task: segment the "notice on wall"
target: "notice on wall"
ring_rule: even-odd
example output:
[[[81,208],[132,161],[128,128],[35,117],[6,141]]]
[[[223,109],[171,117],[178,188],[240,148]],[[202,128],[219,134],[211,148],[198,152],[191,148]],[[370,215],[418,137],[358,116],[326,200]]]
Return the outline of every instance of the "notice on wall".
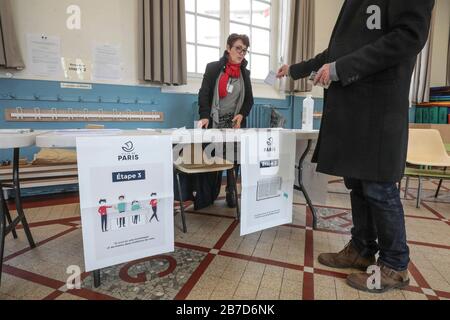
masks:
[[[282,225],[292,223],[293,194],[295,159],[295,133],[287,132],[266,130],[268,131],[250,131],[244,134],[241,139],[241,165],[242,187],[241,210],[241,236]]]
[[[173,187],[172,144],[170,136],[124,136],[104,137],[77,137],[77,148],[80,196],[85,265],[87,272],[160,254],[174,251]]]
[[[60,38],[55,36],[52,37],[48,36],[32,34],[27,34],[27,40],[28,62],[27,67],[32,75],[43,77],[59,77],[62,75],[61,60],[61,45]]]
[[[65,79],[69,80],[80,81],[91,81],[91,66],[89,61],[85,59],[77,58],[62,58],[62,63],[64,74]]]
[[[78,83],[67,83],[63,82],[61,83],[60,84],[60,88],[65,89],[69,89],[86,90],[92,90],[93,88],[92,84]]]
[[[95,44],[93,48],[93,81],[120,81],[122,78],[122,62],[120,46],[109,45],[107,44]]]

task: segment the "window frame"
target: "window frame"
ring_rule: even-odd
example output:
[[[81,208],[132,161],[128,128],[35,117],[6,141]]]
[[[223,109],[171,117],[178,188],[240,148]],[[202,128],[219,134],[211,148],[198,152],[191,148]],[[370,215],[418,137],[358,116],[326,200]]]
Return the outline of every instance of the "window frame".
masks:
[[[186,15],[193,15],[195,24],[195,43],[190,42],[186,40],[186,46],[191,45],[195,46],[195,70],[199,69],[198,68],[198,46],[203,47],[215,49],[219,49],[219,53],[221,50],[221,38],[219,41],[219,47],[198,43],[197,32],[198,21],[198,17],[215,20],[219,22],[219,31],[221,34],[222,26],[222,19],[220,13],[218,17],[212,16],[200,13],[197,12],[197,0],[195,2],[195,12],[189,11],[186,8]],[[198,78],[202,75],[199,73],[194,73],[188,72],[188,78]],[[222,2],[225,0],[221,0],[221,7],[220,9],[222,13]],[[222,39],[222,34],[221,37]]]
[[[220,29],[220,45],[219,49],[220,53],[218,59],[220,58],[221,53],[226,50],[226,42],[227,38],[230,33],[230,23],[233,23],[248,27],[250,28],[250,39],[252,34],[252,28],[256,28],[270,32],[270,42],[269,46],[270,50],[269,54],[253,53],[251,49],[249,54],[255,54],[261,56],[269,57],[269,70],[276,70],[279,64],[280,46],[272,44],[278,44],[278,40],[280,39],[280,23],[279,14],[280,6],[279,1],[275,0],[270,1],[266,0],[254,0],[263,3],[271,5],[271,19],[269,28],[252,24],[252,14],[250,18],[250,23],[244,23],[231,20],[230,7],[230,0],[220,0],[220,13],[218,17],[203,14],[197,12],[197,1],[195,1],[195,12],[189,11],[186,8],[186,14],[190,14],[194,16],[195,20],[195,43],[187,41],[187,45],[195,45],[195,70],[198,70],[198,46],[217,49],[217,47],[209,45],[199,44],[197,37],[198,17],[213,19],[219,21]],[[199,79],[203,77],[203,70],[199,73],[188,72],[188,79]],[[263,83],[264,79],[257,79],[251,78],[252,83],[259,84]],[[250,0],[250,7],[253,12],[253,0]]]

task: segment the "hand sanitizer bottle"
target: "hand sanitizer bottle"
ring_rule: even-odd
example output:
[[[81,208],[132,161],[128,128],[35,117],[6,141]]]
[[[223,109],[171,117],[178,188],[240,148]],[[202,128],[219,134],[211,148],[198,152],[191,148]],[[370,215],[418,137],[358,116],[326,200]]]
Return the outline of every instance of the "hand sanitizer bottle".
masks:
[[[303,104],[302,126],[302,130],[311,131],[313,130],[314,110],[314,101],[312,97],[312,95],[308,95],[306,99],[304,99]]]

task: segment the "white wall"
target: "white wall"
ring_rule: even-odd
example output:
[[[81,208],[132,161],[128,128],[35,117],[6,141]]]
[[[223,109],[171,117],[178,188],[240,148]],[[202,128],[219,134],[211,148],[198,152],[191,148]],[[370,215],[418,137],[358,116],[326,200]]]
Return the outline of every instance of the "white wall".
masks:
[[[121,45],[123,64],[123,75],[122,84],[139,84],[137,59],[138,55],[138,0],[13,0],[14,17],[21,49],[26,60],[27,58],[27,50],[26,35],[29,33],[44,34],[48,36],[60,36],[62,56],[66,58],[80,58],[84,61],[92,62],[92,44],[96,42],[117,45]],[[318,0],[316,4],[317,8],[316,19],[316,52],[319,53],[327,47],[329,39],[343,0]],[[66,21],[69,16],[66,12],[67,7],[72,4],[79,5],[82,11],[82,30],[71,31],[66,28]],[[15,78],[26,79],[44,79],[40,77],[31,75],[28,69],[15,73]],[[48,80],[63,80],[60,78],[44,78]],[[319,89],[317,95],[323,95]]]
[[[66,58],[80,58],[86,61],[92,61],[92,43],[97,42],[121,46],[123,65],[123,79],[119,83],[132,85],[139,84],[138,75],[138,0],[13,0],[14,18],[18,33],[20,45],[25,59],[27,55],[26,40],[27,33],[45,34],[49,36],[61,36],[62,55]],[[445,85],[445,66],[447,57],[450,21],[450,0],[437,0],[437,12],[434,41],[433,56],[432,85]],[[316,0],[316,54],[322,52],[328,45],[331,34],[344,0]],[[66,21],[68,17],[66,10],[68,6],[73,4],[80,5],[82,12],[82,27],[80,31],[71,31],[66,28]],[[15,78],[34,79],[43,79],[31,75],[27,69],[15,74]],[[314,88],[313,96],[323,96],[323,90],[319,88]],[[49,79],[45,80],[63,80],[61,79]]]
[[[25,59],[27,59],[27,52],[26,35],[29,33],[44,34],[48,36],[61,36],[61,53],[64,58],[80,58],[84,61],[92,61],[92,46],[95,42],[121,46],[121,52],[123,63],[123,84],[138,84],[138,79],[137,73],[138,45],[138,0],[13,0],[14,17],[21,49]],[[66,21],[69,16],[66,12],[67,7],[74,4],[80,6],[82,19],[81,30],[67,30]],[[26,68],[25,70],[14,75],[16,78],[37,79],[43,78],[32,76]],[[61,78],[45,80],[62,80]]]

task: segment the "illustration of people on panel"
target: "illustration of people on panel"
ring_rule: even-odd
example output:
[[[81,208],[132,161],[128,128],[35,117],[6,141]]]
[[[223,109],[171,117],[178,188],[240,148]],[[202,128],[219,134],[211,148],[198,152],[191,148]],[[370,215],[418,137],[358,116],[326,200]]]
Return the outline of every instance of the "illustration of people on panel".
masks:
[[[132,206],[131,209],[133,212],[140,211],[142,209],[139,201],[136,200],[132,202]],[[134,214],[132,218],[132,223],[134,224],[138,224],[139,221],[140,223],[140,215],[138,214]]]
[[[99,215],[100,213],[101,219],[102,232],[106,232],[108,231],[107,226],[107,209],[109,209],[113,207],[111,206],[107,206],[107,200],[105,199],[100,199],[99,202],[99,206],[98,211]]]
[[[120,215],[124,215],[126,211],[126,206],[125,197],[126,196],[122,195],[117,199],[119,199],[119,203],[117,204],[116,208]],[[117,224],[119,228],[125,227],[125,217],[119,217],[117,220]]]
[[[154,218],[159,222],[159,220],[157,214],[157,209],[158,201],[155,197],[158,195],[156,193],[152,193],[151,196],[150,204],[152,208],[153,212],[153,214],[150,219],[149,222],[151,223]]]

